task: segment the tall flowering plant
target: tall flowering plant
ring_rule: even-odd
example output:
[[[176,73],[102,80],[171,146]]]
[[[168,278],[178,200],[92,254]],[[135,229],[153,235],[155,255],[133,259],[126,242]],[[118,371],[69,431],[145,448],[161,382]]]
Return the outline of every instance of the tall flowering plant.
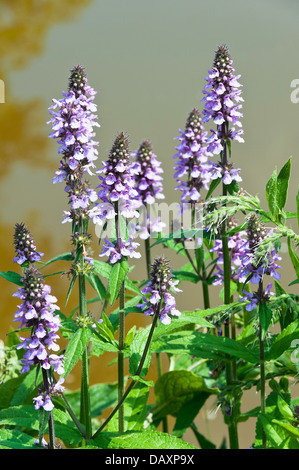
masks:
[[[136,152],[130,152],[128,136],[122,131],[117,134],[108,155],[98,164],[96,91],[88,85],[87,74],[80,64],[71,69],[67,92],[50,106],[51,137],[57,141],[60,163],[52,183],[63,183],[68,203],[62,222],[70,222],[71,249],[46,261],[25,223],[16,223],[13,236],[15,271],[0,271],[0,276],[15,285],[19,304],[12,320],[17,327],[7,335],[6,345],[0,343],[0,448],[22,448],[145,449],[180,449],[180,458],[186,451],[199,462],[198,448],[217,449],[216,437],[202,435],[203,406],[223,410],[223,441],[228,448],[279,449],[298,449],[299,406],[291,393],[298,374],[297,345],[299,338],[299,297],[295,290],[299,283],[298,235],[293,227],[299,220],[299,195],[296,199],[296,213],[286,209],[288,189],[291,175],[291,158],[279,171],[275,170],[266,183],[267,208],[262,207],[260,199],[239,188],[240,170],[231,163],[233,141],[243,142],[241,85],[227,46],[220,45],[203,91],[203,110],[194,105],[187,117],[186,125],[177,138],[174,173],[180,220],[170,233],[163,232],[169,220],[148,217],[156,203],[164,198],[162,163],[155,154],[150,139],[143,140]],[[52,275],[62,284],[68,281],[64,304],[52,294]],[[251,410],[244,406],[247,392],[255,389],[259,393],[260,405]],[[288,251],[293,277],[285,284],[282,246]],[[239,433],[239,422],[245,427],[250,420],[255,420],[255,435],[248,431],[242,443]],[[81,376],[79,390],[72,390],[72,377],[75,365]],[[107,367],[117,364],[117,380],[108,380]],[[193,309],[184,310],[188,290]],[[54,263],[66,263],[62,271],[51,269]],[[186,442],[187,430],[192,430],[192,443]],[[160,253],[151,261],[153,245]],[[145,243],[145,257],[140,248],[139,238]],[[202,219],[198,227],[197,211],[200,206]],[[70,297],[78,306],[70,310]],[[140,267],[145,276],[134,276]],[[154,232],[159,234],[155,242],[151,240]],[[188,209],[192,219],[186,224]],[[94,383],[90,384],[91,370]]]

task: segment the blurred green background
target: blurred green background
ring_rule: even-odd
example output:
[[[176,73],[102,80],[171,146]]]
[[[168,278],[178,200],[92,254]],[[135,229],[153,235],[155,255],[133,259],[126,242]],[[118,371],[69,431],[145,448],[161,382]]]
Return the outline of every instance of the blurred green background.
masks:
[[[292,174],[286,210],[295,211],[295,197],[298,189],[299,105],[291,102],[291,81],[299,77],[298,47],[299,41],[299,3],[295,0],[183,0],[2,0],[0,6],[0,78],[5,84],[5,103],[0,103],[0,201],[0,251],[0,271],[18,270],[12,261],[14,254],[12,242],[14,223],[23,221],[31,230],[39,250],[44,252],[47,259],[70,249],[70,226],[61,224],[63,210],[68,207],[62,185],[52,185],[52,177],[59,164],[56,143],[47,137],[50,132],[48,107],[52,98],[61,98],[61,92],[67,88],[70,67],[79,63],[85,67],[90,85],[98,91],[96,100],[101,127],[97,132],[100,156],[98,167],[105,160],[117,133],[122,130],[128,133],[132,152],[145,139],[151,140],[155,152],[163,165],[166,202],[179,201],[180,195],[174,190],[173,159],[178,128],[183,128],[188,114],[193,107],[202,108],[202,93],[208,69],[212,66],[215,50],[219,44],[227,44],[234,61],[236,72],[242,75],[244,106],[243,120],[245,144],[233,143],[232,154],[235,167],[242,167],[243,188],[265,201],[265,185],[276,165],[279,170],[292,155]],[[214,414],[215,403],[209,401],[197,420],[200,430],[219,445],[226,434],[220,411]],[[11,297],[16,287],[0,278],[2,298],[0,309],[0,338],[4,340],[8,330],[16,325],[12,321],[17,299]],[[201,288],[183,284],[184,293],[177,296],[178,307],[185,310],[202,306]],[[106,367],[111,359],[109,355],[91,363],[92,384],[101,381],[104,373],[106,380],[115,381],[116,366]],[[63,312],[68,313],[77,303],[75,293],[66,311],[63,309],[68,282],[67,278],[52,277],[50,282]],[[245,449],[254,439],[254,423],[241,425],[240,445]],[[283,286],[287,286],[295,277],[283,243]],[[258,403],[258,396],[250,392],[241,411],[246,411]],[[145,278],[145,269],[142,261],[137,261],[132,278]],[[76,369],[68,379],[67,386],[74,389],[79,385]],[[185,261],[164,250],[175,268]],[[218,293],[216,289],[212,295],[212,305],[218,305]],[[128,322],[128,328],[137,320],[134,316]],[[147,324],[149,319],[138,319],[139,324]],[[93,306],[93,314],[98,315],[97,306]],[[154,363],[150,374],[156,375]],[[191,433],[186,439],[195,442]],[[289,224],[298,230],[293,220]],[[160,255],[160,247],[154,250]],[[97,177],[92,182],[97,186]]]

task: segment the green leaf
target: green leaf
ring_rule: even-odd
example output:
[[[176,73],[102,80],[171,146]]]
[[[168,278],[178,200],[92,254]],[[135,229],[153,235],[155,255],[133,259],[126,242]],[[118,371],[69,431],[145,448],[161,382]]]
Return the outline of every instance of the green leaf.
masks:
[[[149,334],[150,328],[151,330],[151,325],[138,331],[133,340],[130,346],[129,369],[130,375],[135,376],[138,369]],[[149,349],[141,371],[140,376],[142,377],[146,376],[151,359],[150,348]]]
[[[196,447],[182,440],[168,434],[156,431],[139,431],[135,432],[128,432],[122,435],[114,433],[103,432],[93,440],[100,448],[111,449],[133,449],[131,450],[140,449],[197,449]]]
[[[110,277],[111,271],[111,265],[106,262],[104,262],[97,260],[93,260],[94,267],[94,271],[98,274],[107,279],[111,278]]]
[[[160,419],[169,414],[176,416],[182,408],[196,397],[199,403],[192,402],[192,408],[196,411],[195,415],[188,407],[188,414],[185,408],[185,417],[187,421],[180,414],[179,422],[175,425],[179,435],[181,430],[185,430],[193,420],[200,408],[211,394],[217,394],[219,389],[207,387],[203,378],[194,374],[190,371],[184,370],[173,370],[165,373],[159,377],[155,385],[156,403],[152,409],[154,419]],[[191,412],[192,417],[189,416]]]
[[[294,285],[299,283],[299,278],[295,279],[297,280],[292,281],[289,285],[289,286]]]
[[[77,275],[74,275],[72,278],[67,294],[65,303],[65,307],[67,305],[70,295],[76,281],[77,277]]]
[[[0,411],[0,421],[1,425],[17,426],[24,427],[28,429],[32,429],[37,430],[39,429],[39,419],[38,414],[35,409],[33,405],[21,405],[23,406],[18,406],[7,408],[9,409],[4,409]]]
[[[278,421],[280,420],[273,419],[273,421],[272,422],[283,428],[285,428],[284,429],[290,437],[297,439],[299,439],[299,429],[286,422]]]
[[[64,367],[65,371],[63,377],[67,376],[76,364],[80,358],[87,345],[91,335],[91,331],[87,328],[79,328],[74,334],[70,340],[66,349],[64,357]]]
[[[297,277],[299,277],[299,260],[296,254],[292,249],[291,240],[289,236],[287,240],[289,254],[290,256],[291,261],[295,270]]]
[[[277,401],[278,409],[283,417],[290,420],[293,420],[293,413],[291,409],[285,400],[279,395],[278,394]]]
[[[186,353],[194,356],[208,359],[223,360],[234,360],[235,357],[240,358],[252,363],[257,363],[259,360],[258,355],[252,352],[237,341],[229,338],[213,335],[208,335],[204,333],[194,332],[188,336],[183,337],[179,334],[160,338],[159,340],[152,343],[152,352],[167,352],[173,354],[184,354]]]
[[[0,429],[0,449],[40,449],[40,446],[35,446],[34,443],[36,440],[36,438],[19,431],[10,429]]]
[[[38,411],[39,423],[39,442],[41,446],[42,444],[42,439],[46,431],[46,430],[51,412],[49,411],[44,410],[43,406],[42,408],[41,406]]]
[[[262,302],[259,307],[259,317],[261,328],[262,335],[261,333],[262,340],[264,340],[266,334],[271,323],[272,317],[272,311],[271,309],[266,302]]]
[[[277,179],[277,201],[278,207],[282,210],[285,206],[287,198],[288,187],[291,169],[291,159],[289,159],[285,164],[279,173]]]
[[[265,433],[267,437],[272,445],[274,449],[299,449],[299,445],[297,441],[290,439],[283,428],[278,428],[273,419],[272,421],[267,415],[260,413],[258,419],[261,423],[263,427]]]
[[[1,276],[8,281],[13,283],[19,286],[22,286],[23,284],[22,280],[21,282],[22,277],[21,275],[15,272],[11,271],[4,272],[0,271],[0,276]]]
[[[124,414],[125,418],[124,427],[124,431],[138,431],[143,430],[144,424],[146,417],[147,413],[147,409],[146,407],[149,394],[149,387],[139,381],[130,392],[126,399],[124,403]],[[118,413],[116,413],[110,422],[108,427],[108,431],[114,432],[118,432]]]
[[[299,226],[299,189],[296,196],[296,200],[297,214],[297,218],[298,228]]]
[[[62,254],[61,254],[51,259],[44,264],[42,265],[40,269],[42,269],[52,263],[59,260],[69,261],[73,261],[74,258],[71,252],[67,252]]]
[[[90,391],[91,416],[94,418],[101,416],[103,411],[113,406],[117,403],[118,396],[118,392],[117,383],[110,384],[106,383],[99,383],[94,385],[90,386],[89,393]],[[76,415],[80,415],[80,403],[81,389],[74,391],[66,391],[64,394],[71,408]]]
[[[113,265],[111,271],[109,279],[108,288],[108,292],[110,293],[110,297],[111,305],[114,303],[119,294],[120,289],[123,282],[129,270],[129,266],[128,265],[127,260],[121,260]]]
[[[274,360],[281,356],[291,345],[291,344],[295,339],[299,339],[299,319],[298,319],[288,325],[281,333],[276,336],[271,346],[270,350],[265,353],[265,360],[267,361]]]
[[[277,220],[278,210],[278,191],[277,174],[277,170],[275,169],[271,177],[267,183],[266,186],[266,196],[268,204],[269,210],[273,220],[275,221]]]
[[[178,270],[173,270],[175,271],[172,271],[173,276],[180,281],[188,281],[194,283],[198,283],[200,279],[198,275],[193,272],[190,272]]]
[[[106,290],[102,282],[98,276],[97,274],[93,273],[90,274],[85,276],[90,285],[94,288],[98,295],[100,300],[104,299],[106,295]]]

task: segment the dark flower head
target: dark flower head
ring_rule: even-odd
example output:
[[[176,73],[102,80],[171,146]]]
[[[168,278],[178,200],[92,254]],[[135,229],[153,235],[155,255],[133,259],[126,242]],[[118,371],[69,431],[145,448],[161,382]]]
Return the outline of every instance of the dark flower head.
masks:
[[[19,264],[28,263],[33,263],[39,261],[44,254],[36,251],[36,247],[32,236],[30,232],[26,227],[24,223],[15,224],[14,236],[14,240],[15,250],[17,254],[13,260]]]
[[[160,322],[164,324],[168,324],[172,321],[169,315],[176,316],[180,316],[181,312],[176,309],[176,302],[174,297],[170,292],[171,289],[177,292],[182,291],[176,287],[179,281],[173,281],[169,263],[170,262],[163,257],[159,257],[153,262],[150,280],[147,285],[142,291],[143,294],[150,294],[149,299],[145,297],[143,299],[143,303],[138,305],[143,309],[145,315],[153,315],[158,314]]]
[[[259,218],[256,214],[251,214],[250,218],[249,218],[246,231],[248,240],[249,247],[252,252],[254,252],[256,248],[257,248],[260,241],[265,238],[266,234],[266,232],[264,226]]]
[[[87,77],[84,68],[80,65],[76,65],[71,71],[71,73],[69,79],[69,91],[72,91],[71,90],[75,93],[77,97],[81,94],[83,93],[84,94],[86,90],[87,81]]]

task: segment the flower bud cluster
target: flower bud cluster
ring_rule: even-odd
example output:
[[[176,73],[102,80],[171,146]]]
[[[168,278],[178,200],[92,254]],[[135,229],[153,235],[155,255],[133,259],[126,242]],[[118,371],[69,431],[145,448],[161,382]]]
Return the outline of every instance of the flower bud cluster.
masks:
[[[171,323],[171,317],[168,315],[175,316],[180,316],[181,312],[176,307],[175,297],[170,293],[171,289],[178,293],[182,291],[176,287],[179,281],[173,281],[168,260],[162,257],[159,257],[153,262],[150,280],[142,291],[144,295],[142,303],[138,305],[143,309],[145,315],[159,315],[159,321],[166,325]],[[144,297],[149,293],[149,297]]]

